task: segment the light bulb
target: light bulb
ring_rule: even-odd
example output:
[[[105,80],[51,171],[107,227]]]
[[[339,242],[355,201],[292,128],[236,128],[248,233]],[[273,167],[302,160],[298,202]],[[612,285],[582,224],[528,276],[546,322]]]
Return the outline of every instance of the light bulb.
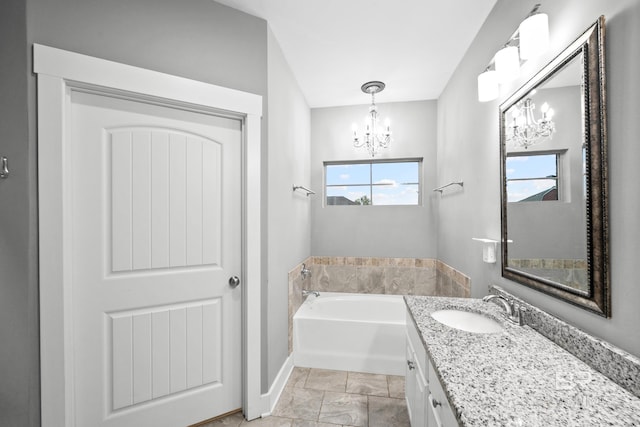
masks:
[[[486,71],[477,76],[478,102],[487,102],[493,100],[497,98],[499,94],[499,89],[497,75],[496,71],[492,70],[486,70]]]
[[[548,48],[549,42],[549,37],[548,16],[542,13],[538,13],[529,17],[522,22],[519,27],[520,49],[520,58],[524,60],[533,58],[539,56]]]
[[[554,114],[554,112],[553,108],[549,108],[547,112],[546,111],[546,116],[548,120],[551,120]]]
[[[501,83],[505,83],[514,80],[519,74],[519,69],[520,65],[518,53],[518,48],[514,46],[506,46],[497,52],[495,56],[495,68],[498,75],[498,81]]]
[[[549,107],[548,103],[545,102],[541,107],[541,111],[542,113],[546,113],[549,109]]]

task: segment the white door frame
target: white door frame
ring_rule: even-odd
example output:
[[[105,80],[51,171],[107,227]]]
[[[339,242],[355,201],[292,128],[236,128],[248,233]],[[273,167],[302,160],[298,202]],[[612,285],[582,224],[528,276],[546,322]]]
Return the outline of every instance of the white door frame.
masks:
[[[243,121],[242,197],[243,233],[243,274],[242,317],[243,327],[242,348],[243,396],[242,401],[245,417],[252,419],[259,417],[264,411],[264,399],[261,394],[261,240],[260,178],[262,97],[257,95],[40,45],[34,43],[34,71],[37,75],[38,132],[39,241],[41,396],[41,420],[43,427],[52,426],[75,427],[71,308],[72,266],[71,247],[73,227],[70,213],[72,197],[66,190],[70,179],[70,152],[66,139],[69,124],[70,88],[77,87],[93,89],[104,93],[125,94],[129,97],[186,108],[190,107],[220,112]]]

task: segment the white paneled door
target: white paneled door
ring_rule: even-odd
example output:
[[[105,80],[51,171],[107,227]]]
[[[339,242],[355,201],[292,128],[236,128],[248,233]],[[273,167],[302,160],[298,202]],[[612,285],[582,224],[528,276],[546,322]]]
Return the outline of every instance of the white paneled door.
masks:
[[[242,128],[239,120],[141,101],[73,90],[70,99],[70,140],[72,180],[69,184],[74,228],[72,240],[72,333],[75,422],[76,426],[186,426],[241,407],[241,287],[230,287],[230,278],[241,274],[241,158]]]

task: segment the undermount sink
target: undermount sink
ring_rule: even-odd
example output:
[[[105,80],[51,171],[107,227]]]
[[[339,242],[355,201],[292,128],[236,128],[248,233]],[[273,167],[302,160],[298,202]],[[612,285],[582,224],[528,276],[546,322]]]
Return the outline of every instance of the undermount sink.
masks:
[[[493,319],[482,314],[454,309],[445,309],[433,312],[431,315],[435,320],[450,327],[469,332],[478,333],[493,333],[502,331],[503,327],[500,323]]]

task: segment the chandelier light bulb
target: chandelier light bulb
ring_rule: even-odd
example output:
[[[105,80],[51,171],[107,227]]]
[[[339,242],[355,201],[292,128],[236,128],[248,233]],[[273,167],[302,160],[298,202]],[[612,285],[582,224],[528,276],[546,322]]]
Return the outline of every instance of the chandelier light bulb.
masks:
[[[549,42],[549,37],[548,16],[542,13],[538,13],[528,17],[519,25],[520,51],[520,58],[524,60],[534,58],[542,54],[548,48]]]
[[[554,112],[553,108],[549,108],[547,112],[546,113],[546,119],[551,120],[554,114]]]

